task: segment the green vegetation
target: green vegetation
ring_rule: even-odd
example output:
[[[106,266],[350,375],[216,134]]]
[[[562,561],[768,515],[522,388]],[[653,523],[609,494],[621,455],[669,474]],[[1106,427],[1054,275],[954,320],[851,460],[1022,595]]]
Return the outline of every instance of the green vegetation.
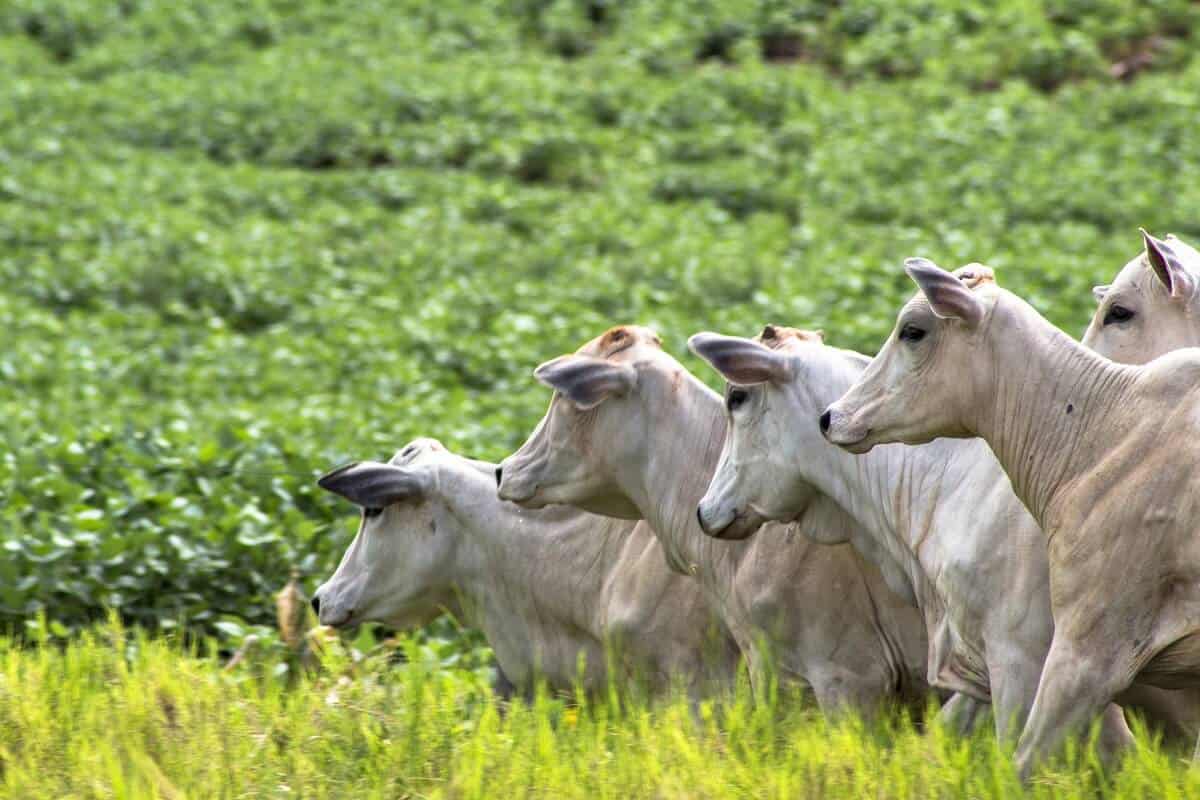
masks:
[[[1138,247],[1135,226],[1200,236],[1200,138],[1193,135],[1200,98],[1200,61],[1189,57],[1200,8],[1181,0],[852,2],[470,2],[329,4],[299,1],[186,3],[12,0],[0,13],[0,325],[0,411],[6,440],[0,471],[0,626],[22,626],[42,608],[59,634],[115,608],[129,621],[152,626],[270,621],[270,594],[299,566],[311,591],[349,540],[351,510],[315,490],[313,476],[349,458],[385,457],[414,435],[433,435],[477,457],[501,458],[523,438],[547,401],[529,369],[620,321],[656,325],[673,353],[699,328],[751,333],[768,320],[826,329],[832,342],[869,351],[881,340],[908,285],[898,265],[917,252],[951,265],[983,259],[1061,324],[1079,331],[1091,305],[1089,286],[1107,279]],[[758,44],[773,35],[799,37],[791,61]],[[1106,70],[1119,62],[1138,80],[1120,83]]]
[[[326,650],[323,673],[291,683],[251,671],[223,671],[214,661],[110,625],[87,633],[62,649],[22,650],[0,641],[0,798],[410,797],[697,798],[740,796],[760,798],[911,798],[1012,797],[1021,793],[1007,756],[987,733],[963,740],[935,726],[920,733],[903,721],[866,725],[850,720],[831,724],[787,696],[753,704],[744,691],[721,702],[704,702],[694,716],[682,698],[652,708],[636,702],[564,702],[541,693],[528,703],[498,704],[476,676],[425,662],[410,641],[404,645],[411,660],[400,669],[373,669],[370,659],[355,666],[339,650]],[[1058,770],[1049,770],[1032,786],[1031,796],[1064,798],[1125,797],[1182,798],[1200,792],[1200,771],[1186,768],[1180,758],[1144,746],[1115,770],[1103,771],[1089,748],[1075,753]]]
[[[385,458],[412,436],[431,435],[475,457],[500,458],[521,442],[547,402],[530,369],[621,321],[649,324],[707,381],[714,377],[684,353],[685,337],[701,328],[751,334],[768,321],[825,329],[832,344],[873,351],[911,287],[899,268],[904,256],[925,254],[948,266],[981,259],[1067,330],[1080,331],[1091,309],[1090,285],[1106,281],[1140,246],[1135,226],[1200,239],[1200,61],[1194,56],[1200,7],[1185,0],[807,0],[428,0],[408,2],[8,0],[0,6],[0,422],[0,627],[15,636],[0,645],[0,784],[10,796],[474,795],[539,788],[545,796],[771,794],[913,796],[1005,795],[1014,789],[1005,758],[987,741],[826,725],[790,703],[751,708],[742,697],[705,711],[694,730],[683,705],[571,707],[546,699],[500,716],[481,688],[486,653],[445,619],[406,647],[407,665],[397,671],[329,665],[319,677],[295,677],[270,629],[274,593],[297,567],[309,592],[333,568],[353,529],[352,510],[316,490],[314,477],[348,458]],[[1082,761],[1037,788],[1078,795],[1179,796],[1195,789],[1196,775],[1150,746],[1106,778]],[[73,641],[110,608],[139,629],[218,636],[226,655],[252,633],[261,640],[257,667],[222,674],[214,661],[108,627]],[[22,637],[57,640],[65,649],[17,646]]]

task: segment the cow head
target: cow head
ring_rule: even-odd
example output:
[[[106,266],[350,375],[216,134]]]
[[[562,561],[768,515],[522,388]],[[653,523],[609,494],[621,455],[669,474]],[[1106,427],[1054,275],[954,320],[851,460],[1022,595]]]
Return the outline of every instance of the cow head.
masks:
[[[724,396],[727,418],[725,440],[719,464],[698,507],[699,524],[707,534],[721,538],[742,538],[756,531],[742,520],[790,521],[804,512],[815,493],[801,475],[802,461],[811,457],[794,431],[795,424],[811,424],[815,432],[816,417],[797,408],[805,405],[804,391],[798,391],[797,382],[806,380],[803,357],[806,351],[824,349],[820,332],[804,331],[768,324],[757,338],[750,339],[707,333],[696,334],[689,341],[689,348],[715,368],[728,382]]]
[[[546,415],[520,449],[503,461],[497,475],[499,497],[533,509],[558,502],[612,517],[640,519],[642,515],[621,483],[623,469],[645,456],[647,418],[638,406],[638,388],[642,362],[662,352],[659,338],[650,330],[635,326],[619,326],[581,347],[575,354],[560,357],[538,366],[533,375],[555,392]]]
[[[975,409],[978,394],[964,365],[971,364],[1000,293],[993,280],[963,279],[963,275],[947,272],[926,259],[914,258],[905,262],[905,269],[921,291],[902,308],[892,334],[856,384],[819,417],[818,424],[828,440],[852,452],[863,453],[880,443],[897,442],[920,444],[941,436],[962,437],[970,435],[965,423]],[[980,267],[972,265],[963,270],[979,271]]]
[[[317,589],[312,602],[322,624],[340,628],[375,620],[400,629],[418,627],[457,603],[453,585],[453,561],[458,537],[451,516],[443,512],[438,501],[436,472],[440,460],[451,456],[440,443],[430,439],[417,439],[402,449],[388,462],[355,462],[324,475],[317,483],[324,489],[344,497],[362,509],[358,530],[334,574]]]
[[[1084,345],[1113,360],[1124,363],[1144,363],[1173,350],[1200,344],[1200,253],[1174,236],[1160,240],[1143,231],[1144,252],[1126,264],[1111,285],[1096,287],[1093,291],[1099,304],[1082,341]]]

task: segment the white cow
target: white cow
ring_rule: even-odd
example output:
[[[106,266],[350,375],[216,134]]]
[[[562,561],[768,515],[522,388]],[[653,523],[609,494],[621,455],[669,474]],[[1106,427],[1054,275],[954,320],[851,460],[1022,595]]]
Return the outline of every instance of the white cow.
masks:
[[[504,675],[519,687],[528,688],[539,674],[556,688],[571,688],[580,676],[587,689],[606,687],[606,644],[624,661],[627,675],[646,680],[654,690],[679,682],[695,693],[732,684],[738,657],[736,646],[712,616],[695,582],[668,571],[661,549],[648,526],[562,508],[531,512],[496,499],[494,465],[457,456],[432,439],[417,439],[401,450],[389,463],[361,462],[330,472],[319,484],[363,508],[361,526],[333,576],[316,591],[313,601],[322,623],[340,628],[373,620],[404,629],[418,627],[449,607],[484,632]]]
[[[1020,298],[990,283],[973,290],[925,259],[910,259],[905,268],[923,291],[902,308],[894,332],[858,382],[823,414],[819,422],[829,440],[859,454],[886,442],[924,443],[941,436],[985,438],[1006,471],[1018,496],[1039,522],[1047,538],[1055,631],[1032,710],[1018,745],[1017,757],[1022,776],[1136,679],[1168,689],[1200,685],[1200,481],[1200,350],[1181,349],[1142,366],[1120,365],[1103,358],[1059,331]]]
[[[1145,251],[1125,265],[1110,285],[1094,287],[1098,308],[1083,338],[1083,344],[1113,360],[1123,363],[1141,364],[1176,349],[1200,345],[1200,253],[1173,235],[1161,241],[1143,231]]]
[[[726,396],[729,426],[719,466],[698,509],[701,526],[714,536],[746,510],[768,519],[787,522],[802,512],[816,492],[828,497],[856,519],[854,546],[891,576],[896,564],[926,622],[930,643],[930,683],[994,704],[996,731],[1001,738],[1018,735],[1030,710],[1053,632],[1047,559],[1041,529],[1013,492],[1001,467],[982,440],[941,440],[919,447],[887,446],[858,457],[826,443],[817,424],[818,416],[860,377],[871,360],[861,354],[826,346],[818,334],[769,325],[756,340],[705,334],[693,336],[689,346],[731,381]],[[1120,699],[1143,708],[1153,722],[1190,741],[1196,735],[1197,703],[1148,686]],[[1105,717],[1105,735],[1113,745],[1128,737],[1119,709],[1113,706]],[[991,280],[990,269],[970,267],[975,276]]]
[[[816,547],[794,529],[782,525],[750,542],[717,542],[701,532],[694,510],[718,458],[725,425],[720,398],[662,350],[657,335],[644,328],[626,326],[613,328],[571,355],[541,365],[534,375],[557,392],[545,417],[520,450],[501,463],[499,495],[532,508],[559,502],[614,516],[646,519],[657,533],[674,568],[693,575],[747,657],[756,682],[771,662],[784,678],[810,685],[824,710],[847,706],[869,713],[882,703],[899,699],[924,702],[926,642],[917,612],[888,589],[879,573],[848,547]],[[849,523],[845,516],[827,503],[815,504],[803,523],[829,530]],[[744,519],[747,530],[757,529],[760,520]]]

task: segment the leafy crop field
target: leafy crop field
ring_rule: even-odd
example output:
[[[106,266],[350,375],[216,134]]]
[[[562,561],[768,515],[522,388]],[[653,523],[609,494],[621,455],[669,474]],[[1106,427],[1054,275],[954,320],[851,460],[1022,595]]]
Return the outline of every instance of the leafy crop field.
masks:
[[[25,798],[34,780],[51,795],[341,794],[347,785],[383,794],[458,794],[542,785],[548,794],[810,793],[915,796],[1007,793],[1010,779],[992,746],[902,731],[892,738],[849,727],[826,728],[803,711],[730,707],[690,729],[682,706],[568,713],[552,703],[500,717],[459,669],[374,676],[355,709],[325,702],[330,676],[282,691],[279,678],[240,681],[157,640],[115,650],[99,633],[62,651],[22,650],[23,637],[69,642],[111,611],[147,631],[218,636],[226,655],[249,633],[268,637],[273,594],[297,568],[309,593],[334,566],[354,527],[353,512],[315,489],[314,476],[350,458],[384,458],[419,434],[476,457],[499,459],[521,442],[548,400],[530,369],[620,321],[648,324],[706,381],[713,376],[685,352],[685,337],[703,328],[750,335],[768,321],[824,329],[831,344],[873,351],[911,287],[899,265],[917,253],[949,266],[981,260],[1063,327],[1080,332],[1091,310],[1090,286],[1107,281],[1140,247],[1136,226],[1200,239],[1200,60],[1194,57],[1200,6],[1185,0],[898,0],[892,3],[758,0],[413,0],[409,2],[8,0],[0,5],[0,327],[0,629],[8,629],[0,708],[24,739],[0,734],[0,783]],[[1195,778],[1150,748],[1105,790],[1169,797]],[[477,641],[443,619],[420,640],[438,663],[487,658]],[[1059,787],[1088,796],[1099,780],[1083,766]],[[196,726],[178,728],[163,710],[159,697],[174,696]],[[113,711],[123,712],[120,737],[101,728]],[[216,759],[183,766],[187,751]],[[701,766],[711,783],[684,781]]]

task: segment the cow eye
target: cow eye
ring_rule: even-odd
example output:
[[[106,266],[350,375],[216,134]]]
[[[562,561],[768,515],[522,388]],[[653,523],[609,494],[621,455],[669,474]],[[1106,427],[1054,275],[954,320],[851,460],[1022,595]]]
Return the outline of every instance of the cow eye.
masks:
[[[748,392],[742,389],[734,389],[729,392],[727,399],[727,408],[731,411],[735,410],[743,404],[748,398]]]
[[[1121,305],[1115,304],[1110,307],[1105,316],[1103,321],[1103,325],[1118,324],[1127,322],[1135,316],[1135,312]]]
[[[914,343],[921,341],[926,336],[926,331],[910,323],[904,325],[899,332],[899,339],[907,342]]]
[[[368,519],[375,518],[382,514],[383,510],[382,508],[370,507],[365,507],[363,510],[363,516]]]

